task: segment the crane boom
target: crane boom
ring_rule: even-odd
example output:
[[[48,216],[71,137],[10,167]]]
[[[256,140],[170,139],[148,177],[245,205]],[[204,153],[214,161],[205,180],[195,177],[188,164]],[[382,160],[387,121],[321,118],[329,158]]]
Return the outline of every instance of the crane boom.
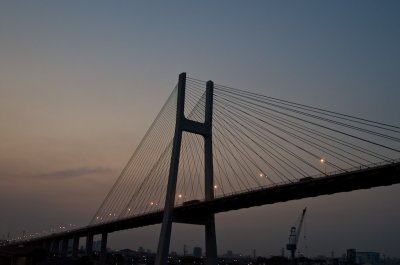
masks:
[[[299,240],[302,227],[302,226],[304,219],[305,214],[307,209],[307,208],[306,206],[303,210],[299,224],[297,230],[296,239],[295,243],[297,246],[298,240]]]
[[[287,245],[287,250],[290,250],[291,254],[291,260],[292,260],[291,264],[294,265],[295,265],[295,252],[297,248],[297,244],[300,237],[300,235],[304,219],[307,208],[308,207],[305,207],[302,212],[299,223],[297,227],[297,230],[295,226],[291,227],[289,238],[289,241]]]

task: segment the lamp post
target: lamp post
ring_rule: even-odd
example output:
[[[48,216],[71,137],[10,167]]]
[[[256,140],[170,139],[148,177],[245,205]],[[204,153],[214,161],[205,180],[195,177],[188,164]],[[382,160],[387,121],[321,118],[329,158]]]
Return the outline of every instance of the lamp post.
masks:
[[[324,172],[326,176],[326,164],[327,160],[323,158],[320,159],[321,164],[324,164]]]

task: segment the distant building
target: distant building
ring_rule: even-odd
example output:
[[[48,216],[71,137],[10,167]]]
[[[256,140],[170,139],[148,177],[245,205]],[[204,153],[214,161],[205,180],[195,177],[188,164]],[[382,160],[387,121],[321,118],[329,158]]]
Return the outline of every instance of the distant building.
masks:
[[[130,249],[124,249],[117,251],[124,257],[132,257],[136,255],[136,252]]]
[[[194,247],[193,250],[193,256],[198,258],[202,257],[202,248],[200,247]]]
[[[378,265],[380,262],[380,254],[376,252],[356,252],[356,259],[357,263],[361,264],[365,264]]]
[[[349,265],[353,265],[356,264],[356,249],[347,249],[347,257],[346,255],[347,262]]]
[[[96,252],[100,252],[101,250],[101,240],[96,240],[98,241],[94,241],[93,244],[92,250]]]

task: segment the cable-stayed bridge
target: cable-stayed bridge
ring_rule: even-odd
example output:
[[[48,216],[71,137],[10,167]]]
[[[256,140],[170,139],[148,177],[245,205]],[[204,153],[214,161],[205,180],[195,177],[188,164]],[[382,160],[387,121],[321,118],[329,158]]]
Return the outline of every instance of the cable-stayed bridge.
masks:
[[[12,244],[25,244],[40,245],[61,255],[68,255],[68,245],[72,245],[72,255],[77,255],[80,238],[86,238],[86,250],[88,254],[92,252],[94,235],[102,234],[101,252],[104,260],[108,233],[121,230],[162,223],[156,265],[167,264],[172,222],[179,222],[206,226],[206,264],[217,264],[217,245],[214,214],[248,207],[335,193],[395,184],[400,182],[400,145],[400,127],[284,100],[261,95],[188,77],[184,73],[179,76],[179,81],[144,137],[87,227],[57,233],[16,239]]]

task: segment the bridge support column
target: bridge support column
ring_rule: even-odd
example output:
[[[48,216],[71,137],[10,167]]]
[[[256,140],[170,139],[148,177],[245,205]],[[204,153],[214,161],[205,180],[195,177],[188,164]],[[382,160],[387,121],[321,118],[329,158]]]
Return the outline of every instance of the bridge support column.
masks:
[[[101,264],[105,264],[106,263],[107,251],[107,240],[108,236],[107,232],[103,232],[102,235],[101,241],[100,258],[100,262]]]
[[[45,240],[43,243],[43,247],[48,253],[51,252],[51,241],[49,240]]]
[[[66,257],[68,254],[68,248],[69,238],[65,237],[67,238],[64,238],[62,239],[61,254],[62,257]]]
[[[74,236],[73,238],[72,251],[72,255],[73,257],[77,257],[78,256],[79,244],[79,236]]]
[[[212,132],[212,123],[213,101],[213,91],[214,85],[212,81],[207,82],[206,93],[205,120],[205,125],[208,129],[208,134],[204,134],[205,164],[205,200],[210,200],[214,199],[214,192],[213,169]],[[206,248],[206,256],[205,265],[218,265],[217,254],[216,234],[215,227],[215,217],[213,213],[206,216],[207,220],[205,226]]]
[[[204,263],[204,264],[209,265],[214,265],[218,264],[217,251],[216,237],[215,224],[215,218],[213,213],[208,219],[206,226],[205,224],[206,250],[206,259]]]
[[[51,240],[50,242],[50,246],[48,247],[50,247],[49,251],[52,255],[53,254],[55,250],[55,245],[54,247],[55,240]]]
[[[213,171],[212,142],[212,119],[213,97],[213,88],[214,86],[212,81],[207,82],[206,93],[205,122],[202,123],[186,119],[184,114],[186,78],[186,73],[182,73],[179,77],[177,102],[176,123],[170,167],[166,198],[165,203],[163,219],[160,235],[155,265],[167,265],[170,240],[172,227],[172,223],[174,219],[173,212],[175,202],[176,188],[179,164],[182,137],[183,131],[203,135],[205,142],[205,200],[212,200],[214,196]],[[217,251],[214,214],[211,213],[204,216],[205,233],[206,241],[206,265],[217,265]]]
[[[57,239],[54,239],[52,246],[52,251],[54,254],[54,256],[58,256],[59,252],[59,243],[60,239],[56,238]]]
[[[90,233],[88,233],[86,240],[86,254],[87,256],[91,256],[93,249],[93,239],[94,235]]]

